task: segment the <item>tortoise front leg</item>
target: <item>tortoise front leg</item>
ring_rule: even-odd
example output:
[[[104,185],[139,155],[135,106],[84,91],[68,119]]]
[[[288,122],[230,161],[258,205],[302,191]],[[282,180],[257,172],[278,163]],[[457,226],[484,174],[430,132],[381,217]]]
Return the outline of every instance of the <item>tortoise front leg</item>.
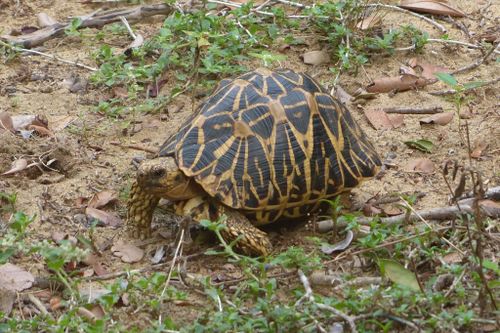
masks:
[[[254,256],[268,256],[272,250],[272,244],[267,234],[254,226],[248,219],[247,217],[237,211],[229,208],[221,208],[218,213],[226,215],[227,218],[225,222],[227,228],[220,231],[224,239],[229,243],[240,237],[238,241],[235,245],[237,252],[241,252],[247,255]]]
[[[158,203],[160,198],[146,192],[140,187],[136,181],[134,181],[130,191],[130,195],[127,207],[128,208],[127,215],[127,228],[132,237],[141,239],[145,239],[151,237],[151,225],[153,213]]]

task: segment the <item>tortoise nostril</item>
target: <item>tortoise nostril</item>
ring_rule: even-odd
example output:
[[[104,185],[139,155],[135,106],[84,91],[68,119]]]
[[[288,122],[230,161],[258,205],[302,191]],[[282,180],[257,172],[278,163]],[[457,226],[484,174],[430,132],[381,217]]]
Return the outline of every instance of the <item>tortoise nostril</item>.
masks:
[[[165,170],[166,169],[160,168],[155,168],[157,169],[153,170],[153,175],[158,178],[160,178],[164,177],[166,173]]]

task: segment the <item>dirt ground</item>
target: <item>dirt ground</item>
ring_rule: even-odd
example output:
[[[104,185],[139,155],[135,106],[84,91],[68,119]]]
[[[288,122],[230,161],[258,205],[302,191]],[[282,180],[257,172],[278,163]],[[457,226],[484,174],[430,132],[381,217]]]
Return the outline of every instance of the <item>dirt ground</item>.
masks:
[[[132,130],[125,119],[112,119],[94,111],[97,101],[103,93],[91,86],[83,93],[70,93],[63,82],[74,74],[87,79],[90,71],[26,53],[14,61],[0,64],[0,112],[8,112],[12,115],[28,114],[45,116],[55,133],[53,137],[22,138],[6,132],[0,134],[0,173],[9,170],[13,161],[22,158],[32,161],[52,161],[51,170],[34,167],[13,175],[0,176],[0,192],[17,193],[17,209],[37,216],[30,228],[33,239],[47,239],[56,231],[75,235],[88,228],[79,199],[91,197],[101,190],[114,190],[121,194],[117,203],[105,209],[118,214],[125,221],[126,192],[134,175],[133,158],[152,156],[145,152],[123,147],[134,144],[156,150],[192,111],[190,107],[185,107],[179,112],[141,115],[136,119]],[[420,115],[405,115],[403,126],[388,130],[375,130],[364,115],[363,109],[375,108],[440,106],[446,111],[455,111],[450,98],[428,94],[432,91],[449,89],[443,83],[437,83],[420,89],[394,94],[378,94],[374,98],[356,102],[350,106],[351,111],[384,158],[390,158],[390,166],[380,178],[370,180],[354,191],[353,202],[360,204],[373,197],[396,193],[425,193],[415,204],[415,210],[448,205],[449,192],[440,170],[445,160],[454,159],[468,164],[467,144],[459,132],[459,121],[457,116],[447,125],[419,125]],[[500,185],[500,82],[473,91],[462,111],[471,111],[467,120],[472,148],[480,142],[488,146],[479,158],[472,160],[473,167],[481,173],[484,186],[491,187]],[[397,75],[399,67],[412,57],[453,70],[470,64],[483,56],[480,52],[460,45],[429,43],[421,54],[397,52],[393,55],[375,57],[356,75],[343,73],[339,83],[351,94],[376,78]],[[35,15],[44,11],[57,20],[94,11],[100,6],[58,0],[0,2],[0,32],[7,33],[14,29],[36,25]],[[63,37],[49,40],[39,50],[96,67],[90,55],[100,45],[81,38]],[[469,15],[460,20],[471,33],[479,34],[498,23],[500,3],[494,4],[482,12],[488,1],[454,1],[454,5]],[[330,88],[334,78],[326,66],[312,67],[303,64],[299,56],[314,46],[296,46],[286,52],[287,59],[282,65],[298,71],[306,71]],[[272,229],[273,242],[278,252],[291,245],[304,243],[304,236],[312,234],[308,228],[299,227]],[[500,76],[500,64],[494,60],[497,55],[485,64],[457,76],[459,82],[491,80]],[[389,11],[384,17],[384,27],[396,27],[403,23],[411,23],[428,32],[431,38],[440,38],[440,32],[418,18]],[[189,268],[192,273],[215,273],[227,270],[223,260],[205,257],[191,261]],[[113,256],[108,248],[103,253],[104,268],[109,272],[120,271],[128,267],[142,267],[145,263],[130,265]],[[408,171],[408,162],[419,157],[429,158],[436,166],[432,174],[422,174]],[[95,240],[100,244],[111,243],[123,233],[124,226],[100,228]],[[147,39],[161,26],[163,18],[157,17],[132,26]],[[430,155],[405,146],[404,140],[430,139],[436,146]],[[448,30],[449,39],[467,41],[466,33],[449,23],[440,21]],[[46,275],[46,269],[41,262],[24,262],[33,275]],[[169,214],[156,214],[155,220],[161,229],[168,230],[165,221],[175,221]],[[172,110],[183,104],[189,106],[190,96],[180,96],[167,109]],[[111,40],[113,47],[124,49],[131,40]],[[173,246],[174,238],[162,241]],[[62,124],[69,124],[63,129],[56,129]]]

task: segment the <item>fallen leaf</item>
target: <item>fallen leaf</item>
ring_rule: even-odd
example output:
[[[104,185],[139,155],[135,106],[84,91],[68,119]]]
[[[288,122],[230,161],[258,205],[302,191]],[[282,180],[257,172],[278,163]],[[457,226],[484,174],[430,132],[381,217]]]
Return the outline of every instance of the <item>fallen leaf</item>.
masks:
[[[43,136],[54,136],[54,134],[48,129],[46,127],[34,125],[29,125],[27,128],[28,130],[36,132],[38,135]]]
[[[463,258],[463,257],[460,253],[456,252],[451,252],[443,256],[443,261],[448,264],[454,264],[462,262]]]
[[[482,200],[478,203],[481,208],[486,214],[488,216],[492,218],[499,218],[500,216],[500,203],[488,199],[486,200]]]
[[[0,112],[0,133],[4,130],[9,131],[13,133],[15,132],[15,129],[14,129],[11,116],[6,112],[2,112],[1,114]]]
[[[118,199],[118,194],[116,191],[110,190],[105,190],[94,194],[94,195],[88,204],[88,207],[95,208],[100,208],[108,204],[109,203]]]
[[[64,129],[70,124],[77,118],[73,116],[68,115],[66,116],[57,116],[51,117],[50,126],[53,132],[58,132]]]
[[[373,216],[380,215],[382,212],[382,210],[378,207],[370,203],[367,203],[363,205],[363,214],[366,216]]]
[[[309,51],[311,52],[307,52],[302,55],[303,62],[306,64],[313,65],[318,65],[328,63],[330,62],[330,57],[327,52],[323,51]]]
[[[352,99],[353,101],[353,97],[348,93],[339,85],[338,84],[335,88],[335,96],[340,102],[344,104],[348,104]]]
[[[136,38],[129,44],[124,52],[126,56],[131,56],[134,49],[138,48],[143,45],[144,41],[144,37],[142,35],[138,34],[136,34]]]
[[[28,166],[28,161],[25,159],[17,159],[19,160],[15,160],[12,164],[11,169],[1,174],[4,175],[8,175],[12,174],[25,170]]]
[[[404,143],[411,148],[414,148],[427,153],[431,153],[434,146],[432,142],[428,140],[422,139],[418,139],[420,140],[406,141]]]
[[[475,142],[475,145],[473,150],[471,153],[471,157],[477,159],[481,157],[486,149],[488,148],[488,144],[484,141],[483,140],[479,140]]]
[[[323,243],[321,246],[321,251],[326,254],[330,254],[336,251],[341,251],[346,249],[351,243],[353,239],[354,235],[352,231],[351,230],[347,230],[346,237],[342,240],[332,245],[331,244]]]
[[[421,76],[429,81],[435,82],[436,78],[435,73],[445,73],[449,74],[451,71],[447,68],[441,66],[429,64],[429,63],[423,61],[416,58],[412,58],[408,61],[408,65],[412,67],[413,68],[419,67],[422,71]]]
[[[85,213],[91,217],[100,221],[105,225],[114,227],[118,226],[122,224],[122,221],[117,215],[113,214],[97,209],[91,207],[87,207],[85,211]]]
[[[119,240],[116,244],[112,246],[111,250],[115,256],[120,257],[123,262],[130,263],[138,262],[142,259],[144,255],[144,251],[132,244],[128,243],[126,244],[123,240]]]
[[[16,292],[22,291],[31,287],[34,281],[34,278],[32,274],[17,266],[9,263],[0,266],[0,285],[2,288]]]
[[[96,319],[101,319],[103,318],[105,314],[104,310],[100,304],[95,304],[90,310],[94,315]]]
[[[42,28],[51,26],[57,24],[58,22],[46,13],[42,12],[36,15],[39,27],[41,27]]]
[[[406,170],[409,172],[415,172],[427,174],[431,174],[434,172],[435,168],[434,164],[430,159],[426,158],[419,158],[417,159],[411,160],[407,165]]]
[[[399,7],[410,10],[416,12],[423,13],[449,16],[462,17],[467,16],[463,12],[450,6],[442,0],[403,0],[399,6]]]
[[[151,259],[151,263],[154,264],[158,264],[163,258],[165,254],[165,251],[164,246],[159,246],[156,250],[154,255]]]
[[[403,212],[399,207],[393,204],[388,204],[390,205],[382,205],[381,208],[383,213],[387,216],[396,216],[402,214]]]
[[[416,275],[412,271],[408,270],[398,263],[392,260],[381,259],[379,261],[379,266],[382,272],[389,280],[402,286],[410,289],[414,291],[421,291],[420,287],[417,280]]]
[[[433,115],[420,119],[420,124],[437,124],[443,126],[447,124],[453,119],[454,113],[452,112],[445,112],[443,113],[433,114]]]
[[[113,87],[112,91],[114,96],[118,98],[127,98],[128,96],[128,92],[126,88],[119,86],[115,86],[117,87]]]
[[[14,130],[19,131],[27,128],[28,126],[33,125],[39,126],[43,127],[48,128],[48,121],[46,117],[42,115],[17,115],[11,117]]]
[[[378,79],[376,79],[370,84],[366,87],[366,91],[370,93],[383,93],[397,91],[403,91],[416,88],[425,86],[428,82],[426,80],[418,77],[418,76],[410,74],[403,74],[396,77],[389,77]]]
[[[49,301],[49,305],[51,310],[54,311],[63,307],[64,307],[61,297],[57,296],[53,296]]]
[[[400,114],[393,115],[389,116],[387,113],[382,110],[378,109],[371,109],[369,108],[364,110],[364,113],[370,123],[374,128],[379,130],[384,129],[390,129],[400,127],[403,123],[404,115]]]
[[[367,30],[381,23],[381,17],[377,14],[379,13],[375,13],[365,17],[360,21],[357,23],[356,27],[361,30]]]

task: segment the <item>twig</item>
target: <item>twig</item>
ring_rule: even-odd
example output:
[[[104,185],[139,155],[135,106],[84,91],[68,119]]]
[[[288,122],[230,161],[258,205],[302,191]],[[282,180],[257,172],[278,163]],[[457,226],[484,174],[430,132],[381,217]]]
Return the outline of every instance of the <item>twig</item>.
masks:
[[[479,45],[469,43],[455,40],[435,39],[430,38],[426,40],[429,42],[434,42],[446,44],[453,44],[460,45],[475,49],[482,49],[483,47]],[[492,52],[500,54],[500,51],[496,51],[494,48]]]
[[[451,95],[456,93],[457,91],[453,89],[449,90],[433,91],[427,92],[431,95],[438,96]],[[474,90],[478,88],[481,88],[488,85],[494,84],[500,81],[500,77],[494,79],[493,80],[482,82],[482,84],[476,87],[474,87],[467,89],[467,91]]]
[[[440,106],[433,106],[431,107],[416,108],[410,107],[411,108],[400,107],[386,108],[382,109],[385,113],[389,113],[408,114],[431,114],[442,113],[444,109]]]
[[[128,32],[134,41],[135,39],[136,41],[137,37],[130,26],[127,20],[124,16],[120,16],[120,19],[126,28]]]
[[[172,6],[165,4],[156,4],[154,5],[147,5],[130,8],[104,11],[99,13],[95,12],[81,17],[82,21],[78,29],[93,27],[101,27],[107,24],[119,21],[120,17],[124,17],[131,21],[137,21],[143,18],[158,15],[167,15],[175,10]],[[63,23],[58,23],[38,30],[32,33],[19,36],[4,35],[0,36],[0,39],[14,44],[20,45],[25,48],[31,48],[42,44],[48,40],[64,34],[64,31],[71,26],[71,22],[67,22]]]
[[[111,145],[118,146],[124,148],[129,148],[131,149],[143,151],[155,154],[158,153],[158,150],[133,144],[123,144],[119,142],[113,141],[110,142]]]
[[[47,309],[45,307],[42,303],[37,297],[30,293],[29,294],[28,292],[27,297],[31,303],[33,303],[38,310],[44,315],[49,317],[53,319],[52,315],[48,313]]]
[[[303,8],[308,9],[312,7],[305,5],[304,5],[300,3],[286,0],[276,0],[277,2],[288,5],[300,8]]]
[[[305,290],[305,294],[297,301],[296,305],[300,304],[302,299],[306,299],[310,302],[313,303],[320,309],[328,311],[345,320],[349,324],[352,333],[357,333],[357,329],[353,317],[347,315],[341,311],[335,308],[321,303],[317,303],[314,299],[312,289],[308,280],[303,271],[299,269],[298,271],[299,278],[302,283]]]
[[[171,277],[174,269],[177,258],[184,239],[184,233],[185,231],[183,227],[180,232],[180,236],[177,245],[174,255],[173,259],[172,259],[170,268],[164,287],[160,296],[162,299],[164,295],[170,282]]]
[[[446,28],[442,25],[427,17],[407,10],[396,6],[391,5],[379,4],[367,4],[366,7],[379,7],[389,9],[410,15],[421,19],[434,26],[442,32],[445,33],[447,32]]]
[[[93,71],[97,71],[97,68],[91,67],[81,63],[64,59],[54,55],[34,50],[22,48],[6,43],[1,40],[0,41],[0,45],[7,47],[17,52],[24,52],[42,56],[54,60],[79,67],[89,70]]]
[[[471,70],[477,67],[478,67],[485,62],[490,55],[500,46],[500,41],[496,46],[491,48],[483,57],[468,65],[464,67],[455,70],[450,73],[452,74],[456,74]]]
[[[85,277],[83,280],[88,281],[99,281],[108,280],[116,278],[123,276],[151,271],[161,269],[171,264],[171,262],[162,263],[145,267],[139,269],[124,271],[115,272],[98,276]],[[190,259],[204,255],[205,251],[200,253],[197,253],[190,255],[180,257],[177,259],[183,259],[185,260]]]

